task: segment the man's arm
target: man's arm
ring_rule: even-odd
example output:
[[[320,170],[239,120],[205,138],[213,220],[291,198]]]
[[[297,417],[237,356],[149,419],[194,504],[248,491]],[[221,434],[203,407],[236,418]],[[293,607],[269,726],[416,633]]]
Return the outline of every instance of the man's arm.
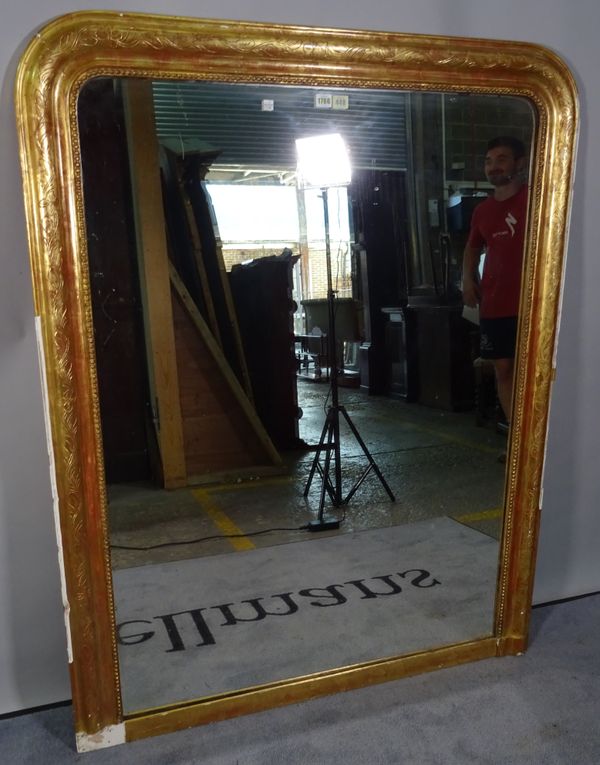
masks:
[[[475,307],[480,303],[479,275],[478,270],[481,254],[479,249],[467,245],[464,251],[463,258],[462,282],[463,302],[466,306]]]

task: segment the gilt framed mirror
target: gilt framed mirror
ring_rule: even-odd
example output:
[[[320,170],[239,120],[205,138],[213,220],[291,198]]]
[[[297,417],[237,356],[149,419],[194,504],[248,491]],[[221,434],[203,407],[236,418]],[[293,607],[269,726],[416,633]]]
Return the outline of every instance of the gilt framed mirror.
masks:
[[[78,749],[82,751],[482,658],[520,653],[526,646],[541,498],[541,484],[578,118],[577,94],[569,70],[550,50],[522,43],[84,11],[58,18],[37,34],[20,60],[16,88],[18,129],[53,478]],[[489,139],[510,134],[526,147],[519,171],[528,190],[512,402],[502,408],[493,367],[480,356],[480,330],[463,309],[461,273],[474,210],[495,189],[483,167]],[[298,182],[296,140],[326,134],[342,135],[353,167],[350,181],[311,189]],[[335,431],[327,429],[332,407],[340,415]]]

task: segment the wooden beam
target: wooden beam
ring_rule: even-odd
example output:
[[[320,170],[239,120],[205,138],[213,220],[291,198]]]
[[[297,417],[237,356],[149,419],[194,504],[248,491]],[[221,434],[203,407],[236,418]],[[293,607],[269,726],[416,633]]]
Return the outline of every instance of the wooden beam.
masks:
[[[142,298],[151,399],[162,464],[164,486],[170,489],[187,484],[173,323],[167,245],[151,82],[143,79],[123,79],[122,85],[130,165],[130,169],[141,291]]]
[[[204,262],[204,256],[201,239],[198,230],[193,208],[181,175],[182,171],[182,166],[176,162],[175,170],[179,195],[183,205],[188,226],[190,242],[193,250],[196,267],[199,273],[203,297],[206,308],[208,322],[215,338],[222,348],[222,343],[220,331],[208,278]]]
[[[230,325],[241,374],[243,387],[249,400],[253,403],[253,393],[247,365],[237,317],[223,255],[222,250],[222,245],[216,220],[213,220],[213,227],[215,238],[217,260],[219,276],[221,281],[223,293],[227,311],[227,315]]]

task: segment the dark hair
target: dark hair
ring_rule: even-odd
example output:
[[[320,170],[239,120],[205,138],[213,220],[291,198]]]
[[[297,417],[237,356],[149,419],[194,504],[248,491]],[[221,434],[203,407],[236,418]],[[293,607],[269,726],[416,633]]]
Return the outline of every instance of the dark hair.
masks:
[[[515,160],[526,156],[525,144],[519,139],[511,136],[499,136],[490,140],[487,145],[486,152],[499,147],[505,147],[510,149],[513,153]]]

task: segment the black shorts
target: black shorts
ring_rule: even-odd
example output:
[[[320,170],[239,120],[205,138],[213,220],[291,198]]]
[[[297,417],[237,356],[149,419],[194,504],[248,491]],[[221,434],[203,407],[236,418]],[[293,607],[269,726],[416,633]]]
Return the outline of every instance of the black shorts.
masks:
[[[480,319],[480,352],[481,358],[490,359],[514,358],[515,354],[518,318],[514,316],[507,317]]]

